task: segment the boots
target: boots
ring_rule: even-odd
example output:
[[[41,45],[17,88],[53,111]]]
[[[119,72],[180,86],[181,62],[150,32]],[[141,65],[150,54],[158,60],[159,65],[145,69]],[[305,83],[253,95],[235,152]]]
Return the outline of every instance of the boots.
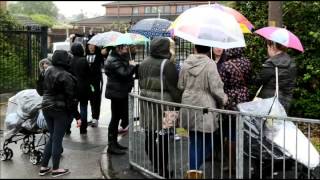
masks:
[[[108,145],[107,153],[115,155],[124,155],[125,153],[125,151],[123,151],[117,147],[118,146],[114,143]]]
[[[121,145],[117,142],[116,145],[117,148],[121,150],[127,150],[129,148]]]
[[[203,179],[203,172],[199,170],[188,170],[184,179]]]

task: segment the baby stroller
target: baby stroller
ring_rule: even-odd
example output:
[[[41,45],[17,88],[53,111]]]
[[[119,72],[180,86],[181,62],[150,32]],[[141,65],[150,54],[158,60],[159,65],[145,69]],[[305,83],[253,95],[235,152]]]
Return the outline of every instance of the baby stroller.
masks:
[[[253,168],[253,177],[260,178],[260,170],[262,173],[264,178],[271,178],[271,171],[273,174],[273,178],[283,178],[284,172],[286,177],[295,178],[296,163],[297,161],[297,174],[298,178],[308,178],[308,166],[310,171],[310,178],[320,179],[320,158],[319,153],[301,131],[297,128],[293,122],[289,121],[278,120],[274,119],[273,122],[269,119],[262,117],[258,117],[260,115],[264,116],[268,115],[283,117],[287,116],[283,107],[277,98],[270,98],[266,99],[261,99],[249,102],[239,104],[238,108],[240,112],[258,115],[258,116],[252,116],[248,115],[243,117],[244,121],[244,160],[246,161],[251,160]],[[262,160],[262,168],[260,165],[260,157]],[[282,171],[284,170],[283,161],[285,164],[285,172]],[[310,158],[307,157],[309,153]]]
[[[0,151],[0,159],[3,161],[10,160],[13,156],[13,151],[9,148],[9,144],[18,142],[22,140],[20,147],[23,153],[30,155],[30,162],[33,164],[38,164],[42,159],[43,155],[41,147],[45,145],[48,137],[47,132],[46,123],[42,113],[41,106],[42,98],[35,89],[27,89],[19,92],[8,100],[8,106],[5,119],[6,127],[8,131],[5,135],[2,149]],[[36,135],[39,134],[40,136],[38,141]]]

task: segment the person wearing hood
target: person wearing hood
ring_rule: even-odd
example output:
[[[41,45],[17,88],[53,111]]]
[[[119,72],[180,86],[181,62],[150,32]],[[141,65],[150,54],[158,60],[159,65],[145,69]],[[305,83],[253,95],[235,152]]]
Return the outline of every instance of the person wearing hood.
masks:
[[[87,132],[87,109],[89,97],[90,88],[89,83],[89,79],[88,75],[90,70],[89,71],[89,66],[87,61],[86,60],[84,50],[82,43],[74,43],[71,48],[71,53],[73,57],[70,64],[70,70],[77,80],[77,89],[76,96],[79,101],[80,105],[81,124],[80,129],[80,134],[86,134]],[[71,133],[71,124],[70,124],[67,129],[66,133],[69,134]]]
[[[89,68],[90,70],[88,74],[89,78],[90,88],[90,92],[89,97],[92,113],[91,118],[92,116],[92,120],[88,123],[93,127],[98,127],[99,120],[100,116],[101,98],[102,93],[103,81],[102,72],[102,68],[104,64],[104,58],[102,54],[101,53],[101,49],[95,45],[91,44],[87,44],[86,53],[86,57],[87,61],[89,64]]]
[[[52,65],[51,60],[49,58],[45,58],[41,60],[40,59],[39,66],[39,70],[40,70],[37,82],[36,83],[36,90],[41,97],[43,94],[43,86],[45,73],[48,68]]]
[[[105,65],[105,73],[107,76],[107,81],[105,93],[105,97],[111,100],[111,120],[108,129],[108,147],[107,152],[111,154],[121,155],[125,154],[125,150],[128,148],[119,144],[117,140],[118,134],[118,128],[120,119],[125,122],[128,127],[128,93],[131,92],[132,88],[134,84],[134,80],[133,76],[135,73],[138,66],[136,65],[134,61],[128,59],[129,53],[127,45],[118,45],[112,50],[107,59]]]
[[[140,64],[138,72],[139,79],[140,95],[146,97],[161,100],[161,88],[160,84],[161,82],[160,75],[161,65],[164,60],[167,59],[164,65],[163,72],[163,100],[172,102],[181,103],[181,91],[177,88],[178,76],[178,72],[173,61],[169,59],[175,54],[171,47],[174,46],[174,42],[171,38],[157,37],[150,42],[150,55]],[[145,130],[145,150],[156,171],[162,176],[169,179],[168,162],[168,134],[161,135],[158,133],[162,126],[161,116],[163,112],[160,106],[153,106],[153,109],[149,108],[145,108],[145,103],[141,103],[141,124]],[[150,114],[150,118],[146,119],[146,114]],[[150,103],[148,107],[152,107]],[[159,142],[157,146],[157,138]],[[152,114],[152,112],[158,112]]]
[[[225,50],[226,54],[226,61],[221,64],[220,68],[218,68],[221,78],[224,84],[224,91],[228,97],[228,101],[225,107],[225,109],[234,111],[238,111],[237,104],[249,101],[249,94],[248,83],[250,78],[251,72],[251,63],[244,55],[244,48],[234,48]],[[235,158],[236,150],[236,116],[230,115],[223,115],[222,127],[223,133],[223,137],[227,139],[224,149],[226,149],[226,154],[228,154],[229,148],[229,144],[231,144],[231,159],[232,165],[227,166],[228,162],[224,168],[226,171],[228,167],[232,167],[232,171],[236,172],[235,171],[235,166],[236,156]],[[231,118],[231,129],[229,129],[229,118]],[[228,156],[224,156],[227,160]],[[231,134],[231,136],[228,135]]]
[[[278,43],[268,40],[267,41],[267,47],[269,58],[263,63],[262,67],[262,71],[258,74],[256,80],[255,78],[255,83],[260,86],[263,85],[263,87],[258,97],[263,98],[269,98],[274,97],[275,94],[276,84],[275,67],[278,67],[278,73],[279,95],[278,95],[280,103],[282,104],[285,109],[287,113],[289,113],[290,107],[290,102],[292,99],[293,94],[293,90],[295,86],[296,74],[297,73],[295,61],[286,53],[287,49],[286,47]]]
[[[62,144],[64,135],[67,127],[72,120],[72,115],[77,109],[77,104],[78,100],[76,98],[76,78],[68,71],[70,68],[70,60],[71,58],[67,51],[63,50],[56,50],[52,57],[52,67],[48,69],[45,74],[44,80],[44,84],[43,91],[44,89],[42,104],[43,110],[43,114],[45,118],[50,135],[49,140],[46,145],[44,150],[43,161],[42,159],[39,175],[42,176],[50,172],[55,177],[60,176],[71,172],[67,169],[59,168],[61,154],[63,150]],[[48,165],[50,158],[52,158],[52,170]]]
[[[195,45],[195,54],[190,54],[186,60],[185,60],[179,76],[178,88],[183,91],[181,103],[195,106],[213,108],[222,108],[226,103],[228,98],[223,89],[224,84],[223,83],[218,72],[216,63],[207,56],[210,52],[210,47],[199,45]],[[180,111],[182,127],[189,130],[189,136],[190,140],[189,149],[189,160],[190,170],[196,170],[197,175],[201,176],[201,172],[198,171],[203,163],[204,156],[210,155],[212,151],[212,133],[214,133],[219,126],[218,123],[218,119],[213,112],[205,112],[198,110],[192,110],[181,107]],[[187,177],[191,177],[193,171],[187,171]]]

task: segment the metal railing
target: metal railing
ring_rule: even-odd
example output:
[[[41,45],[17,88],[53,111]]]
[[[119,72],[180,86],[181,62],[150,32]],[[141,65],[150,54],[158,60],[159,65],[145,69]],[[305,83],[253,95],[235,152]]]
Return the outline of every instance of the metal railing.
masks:
[[[259,116],[232,111],[217,109],[213,109],[162,101],[140,96],[132,92],[129,96],[129,159],[130,165],[134,168],[156,178],[186,178],[186,173],[195,168],[190,168],[192,158],[194,158],[196,163],[196,167],[202,178],[311,178],[320,177],[320,164],[314,164],[320,161],[313,158],[319,158],[319,153],[311,143],[316,144],[311,138],[319,138],[320,134],[315,133],[317,128],[320,128],[320,120],[305,119],[299,118],[286,118],[266,116]],[[269,138],[277,136],[266,136],[266,132],[263,127],[267,125],[271,122],[271,126],[282,121],[289,126],[283,126],[283,146],[275,139]],[[179,123],[177,127],[173,127],[169,129],[162,129],[160,125],[164,116],[162,111],[179,110]],[[212,124],[215,122],[219,124],[219,128],[203,123],[203,119],[212,114]],[[290,127],[295,127],[296,133],[295,137],[284,137],[289,134],[285,132],[286,127],[290,134],[294,133]],[[208,126],[211,133],[205,134],[201,133],[202,129],[208,130]],[[191,155],[200,148],[201,149],[196,156]],[[296,150],[294,155],[292,155],[292,146]],[[300,147],[307,144],[308,148]],[[192,147],[192,142],[198,145]],[[290,147],[284,147],[290,143]],[[302,149],[303,153],[299,153]]]
[[[41,59],[47,57],[47,33],[48,29],[47,27],[31,26],[24,27],[17,27],[13,29],[3,28],[0,29],[0,93],[16,91],[27,88],[35,87],[35,82],[38,76],[38,70],[39,72],[38,64]]]

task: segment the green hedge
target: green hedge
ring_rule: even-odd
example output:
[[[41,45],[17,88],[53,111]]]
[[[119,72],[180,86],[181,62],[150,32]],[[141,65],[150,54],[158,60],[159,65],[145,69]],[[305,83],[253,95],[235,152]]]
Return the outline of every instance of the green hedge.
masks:
[[[320,119],[320,50],[320,31],[319,27],[320,15],[320,2],[283,1],[283,23],[288,29],[299,37],[304,47],[305,51],[304,53],[300,53],[294,50],[289,50],[289,53],[296,61],[298,69],[297,88],[294,89],[294,98],[292,102],[292,108],[289,114],[291,116]],[[242,1],[237,3],[236,9],[237,9],[251,21],[257,29],[268,26],[268,2],[266,1],[261,2],[255,1]],[[253,64],[253,68],[255,73],[259,72],[262,64],[267,58],[266,46],[262,38],[254,34],[245,35],[247,45],[246,54]],[[257,87],[252,86],[250,91],[252,96],[257,88]]]
[[[0,93],[19,90],[28,87],[29,82],[28,81],[28,74],[27,74],[25,61],[26,57],[24,57],[26,53],[21,53],[21,48],[17,48],[16,44],[22,44],[23,38],[15,36],[11,36],[13,35],[7,32],[12,29],[12,30],[21,28],[19,24],[15,20],[15,19],[6,12],[0,11],[0,30],[6,31],[6,33],[0,31],[0,89]]]

